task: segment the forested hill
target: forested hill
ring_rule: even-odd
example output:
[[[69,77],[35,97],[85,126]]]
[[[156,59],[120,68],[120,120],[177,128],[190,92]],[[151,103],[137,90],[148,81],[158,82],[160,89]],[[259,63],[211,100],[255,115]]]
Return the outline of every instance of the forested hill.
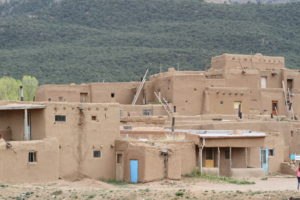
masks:
[[[19,79],[25,74],[37,77],[41,83],[73,83],[104,81],[120,81],[139,80],[149,65],[151,74],[158,72],[160,68],[164,71],[170,66],[178,67],[182,70],[200,70],[210,65],[210,57],[224,53],[236,53],[249,54],[259,52],[268,55],[285,56],[288,67],[295,68],[300,67],[300,3],[276,4],[243,4],[233,5],[205,3],[197,0],[56,0],[38,0],[16,1],[12,0],[10,4],[0,4],[0,76],[11,76]]]

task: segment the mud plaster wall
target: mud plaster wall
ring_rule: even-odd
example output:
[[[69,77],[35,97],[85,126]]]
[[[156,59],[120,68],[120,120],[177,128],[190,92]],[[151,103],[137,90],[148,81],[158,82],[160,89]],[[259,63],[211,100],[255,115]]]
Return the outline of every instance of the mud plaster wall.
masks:
[[[238,113],[237,109],[234,109],[234,103],[237,102],[241,102],[241,110],[243,114],[248,114],[249,112],[249,104],[250,106],[249,97],[249,90],[244,88],[210,88],[205,91],[206,100],[205,101],[205,108],[206,114],[231,114],[238,115]]]
[[[191,173],[196,167],[196,159],[195,148],[193,143],[185,142],[168,142],[164,143],[162,142],[153,146],[149,146],[148,144],[140,145],[138,144],[120,140],[121,141],[116,141],[116,148],[117,152],[122,152],[124,156],[124,181],[130,181],[130,160],[138,160],[139,162],[138,174],[139,178],[139,182],[146,182],[150,181],[159,180],[165,177],[165,175],[170,179],[180,179],[182,175]],[[164,165],[164,158],[161,153],[164,148],[169,150],[167,166]]]
[[[136,116],[144,116],[144,112],[145,110],[149,110],[152,111],[152,115],[157,116],[163,115],[167,115],[167,114],[163,107],[159,104],[149,104],[147,105],[120,105],[121,113],[121,117]]]
[[[10,183],[23,183],[38,182],[53,181],[58,179],[59,175],[59,148],[58,141],[54,138],[47,138],[49,139],[34,141],[19,142],[14,141],[10,142],[12,149],[6,149],[6,144],[0,141],[0,156],[1,160],[0,165],[0,178],[1,182]],[[37,152],[37,162],[33,163],[28,163],[28,153],[32,151]]]
[[[246,163],[247,163],[246,161],[247,157],[245,153],[246,153],[246,152],[245,148],[232,148],[232,168],[247,168]]]
[[[104,102],[102,103],[117,102],[123,104],[131,104],[134,96],[136,93],[136,89],[140,83],[138,82],[125,82],[119,83],[121,82],[117,82],[115,83],[94,83],[90,84],[92,93],[91,96],[91,102]],[[141,93],[139,97],[140,97],[138,103],[141,103],[141,101],[143,94]],[[115,97],[112,97],[112,93],[113,95]]]
[[[11,130],[11,135],[12,133],[11,139],[15,141],[18,141],[23,140],[24,130],[24,111],[20,110],[14,110],[12,111],[0,111],[0,130],[5,130],[9,127]]]
[[[60,102],[58,101],[65,102],[80,102],[80,93],[87,93],[88,95],[88,99],[86,100],[90,101],[90,97],[91,93],[89,85],[85,84],[79,85],[74,85],[44,85],[37,88],[35,101],[49,101]]]
[[[86,102],[93,102],[98,103],[100,102],[105,103],[118,102],[122,104],[131,104],[134,94],[135,96],[137,86],[141,83],[137,82],[125,82],[120,83],[116,82],[117,83],[96,83],[76,85],[75,84],[67,85],[45,85],[41,86],[37,89],[36,96],[36,101],[52,101],[56,102],[60,101],[63,102],[80,102],[81,98],[80,93],[87,93]],[[143,95],[142,93],[137,103],[141,103]]]
[[[79,104],[47,103],[45,111],[46,121],[46,136],[51,137],[57,137],[60,145],[60,155],[59,159],[60,167],[60,177],[68,179],[76,179],[80,177],[88,177],[97,179],[102,178],[115,178],[115,159],[114,140],[119,138],[119,108],[118,104]],[[55,122],[55,115],[66,115],[66,122]],[[101,151],[101,158],[93,158],[93,150]],[[94,116],[94,121],[92,116]]]
[[[138,181],[141,182],[145,182],[145,146],[141,146],[131,145],[129,142],[125,141],[116,141],[116,149],[118,152],[122,152],[124,157],[123,160],[123,180],[127,182],[130,182],[130,160],[138,160]]]
[[[182,75],[183,76],[178,76],[174,77],[173,101],[174,106],[176,106],[176,109],[178,113],[183,114],[195,115],[200,113],[202,112],[203,102],[203,92],[205,85],[205,80],[203,76],[195,75],[194,76],[190,75],[186,76]]]

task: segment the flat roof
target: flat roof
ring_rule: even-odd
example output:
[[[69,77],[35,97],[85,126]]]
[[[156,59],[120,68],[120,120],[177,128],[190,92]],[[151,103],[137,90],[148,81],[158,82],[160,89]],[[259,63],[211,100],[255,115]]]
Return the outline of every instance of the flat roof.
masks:
[[[201,130],[183,129],[175,129],[174,132],[181,132],[195,134],[201,137],[202,138],[241,138],[246,137],[244,138],[255,137],[265,137],[266,135],[266,133],[262,132],[258,132],[247,130]],[[169,129],[167,129],[167,131],[172,131]]]
[[[40,104],[8,104],[6,105],[2,105],[0,106],[0,110],[17,110],[32,109],[43,109],[47,106]]]

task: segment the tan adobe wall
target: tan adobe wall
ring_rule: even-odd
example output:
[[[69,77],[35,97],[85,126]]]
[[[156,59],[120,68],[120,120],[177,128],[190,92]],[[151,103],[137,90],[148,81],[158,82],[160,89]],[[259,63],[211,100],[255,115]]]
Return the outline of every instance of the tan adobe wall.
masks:
[[[241,110],[243,114],[249,114],[249,110],[250,102],[249,103],[250,95],[250,90],[247,88],[235,88],[214,87],[210,88],[207,88],[204,92],[204,109],[203,109],[205,114],[225,114],[238,115],[238,111],[235,107],[235,102],[241,102]]]
[[[148,104],[146,105],[120,105],[121,118],[122,117],[126,117],[139,116],[148,116],[146,115],[145,115],[144,111],[148,111],[152,112],[152,115],[155,116],[163,116],[167,115],[167,114],[162,105],[158,104]]]
[[[74,84],[66,85],[45,85],[38,87],[35,100],[38,101],[43,101],[66,102],[84,102],[105,103],[118,102],[122,104],[131,104],[134,94],[135,96],[137,86],[141,83],[137,82],[119,82],[111,83],[98,83],[82,84],[78,85]],[[142,93],[140,97],[137,101],[141,103],[142,99]],[[81,93],[86,95],[86,97],[81,97]]]
[[[57,137],[60,147],[60,155],[59,159],[60,167],[60,177],[70,179],[75,179],[81,177],[88,177],[97,179],[102,178],[115,178],[115,157],[114,140],[119,138],[120,134],[119,127],[120,119],[119,104],[88,104],[66,103],[46,103],[45,115],[46,121],[45,129],[47,137]],[[55,115],[62,115],[66,116],[66,121],[55,121]],[[93,155],[94,150],[101,151],[101,158],[94,158]]]
[[[187,142],[166,142],[160,141],[159,143],[152,141],[148,142],[148,143],[131,140],[117,140],[116,143],[116,153],[122,153],[123,157],[123,162],[122,166],[123,174],[123,180],[129,182],[130,180],[130,160],[138,160],[138,172],[139,182],[146,182],[158,180],[165,178],[173,179],[177,180],[181,178],[181,175],[191,173],[196,166],[196,160],[195,147],[193,143]],[[169,153],[168,158],[166,169],[164,163],[164,157],[162,154],[163,149],[168,149]],[[153,143],[152,146],[148,144]]]
[[[48,138],[43,140],[29,141],[15,141],[9,142],[12,148],[6,149],[6,143],[2,140],[0,140],[0,156],[1,160],[0,169],[0,178],[1,182],[10,183],[21,183],[40,182],[53,181],[58,179],[59,175],[59,148],[58,141],[54,138]],[[28,162],[29,152],[36,152],[37,158],[37,162]]]
[[[87,93],[88,95],[88,101],[90,101],[90,96],[91,92],[90,90],[90,86],[86,84],[79,85],[73,84],[69,84],[71,85],[43,85],[39,87],[38,88],[36,92],[35,101],[40,101],[67,102],[80,102],[80,93]]]
[[[136,92],[136,89],[140,83],[138,82],[117,82],[113,83],[106,82],[108,83],[92,83],[90,84],[92,93],[91,96],[91,102],[95,102],[95,103],[99,102],[106,103],[113,102],[117,102],[121,104],[131,104],[134,96]],[[139,101],[141,103],[142,98],[142,94],[140,94],[138,103]]]
[[[247,69],[252,68],[267,69],[279,69],[284,68],[285,64],[285,62],[284,57],[262,56],[264,55],[257,53],[259,54],[250,55],[230,54],[225,54],[218,56],[212,58],[211,67],[214,69],[221,69],[223,66],[226,70],[230,68],[235,68],[237,69],[242,68]]]

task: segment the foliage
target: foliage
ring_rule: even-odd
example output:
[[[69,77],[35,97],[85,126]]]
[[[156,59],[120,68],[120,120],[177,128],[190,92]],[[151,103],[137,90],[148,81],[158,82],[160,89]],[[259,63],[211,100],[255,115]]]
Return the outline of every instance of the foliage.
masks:
[[[9,3],[0,4],[0,76],[9,76],[19,79],[25,74],[37,77],[42,84],[49,83],[58,83],[110,81],[122,81],[139,80],[149,66],[151,74],[156,73],[161,69],[165,72],[170,65],[183,70],[203,70],[209,66],[211,57],[224,53],[242,53],[249,54],[259,52],[268,55],[285,56],[289,68],[297,68],[300,63],[300,11],[300,3],[274,4],[211,4],[198,0],[60,0],[33,0],[25,1],[13,0]]]
[[[216,176],[205,174],[201,173],[199,170],[195,170],[190,174],[185,175],[185,177],[192,177],[208,179],[208,180],[220,182],[227,182],[233,184],[243,185],[250,184],[255,184],[255,182],[251,182],[251,181],[235,179],[230,177]]]
[[[122,186],[127,184],[127,182],[115,180],[116,179],[106,179],[102,178],[99,180],[113,185],[120,186]]]
[[[181,189],[179,190],[174,194],[177,196],[184,196],[185,192],[185,189]]]
[[[4,77],[0,78],[0,100],[19,100],[20,98],[20,87],[22,84],[24,91],[24,100],[28,101],[32,101],[34,98],[36,89],[38,86],[38,81],[35,77],[27,76],[23,76],[22,81],[14,79],[15,78],[9,77]]]
[[[24,91],[24,100],[27,101],[33,101],[34,99],[35,93],[38,86],[38,81],[35,77],[29,76],[23,76],[22,81],[22,83]]]
[[[62,190],[58,190],[51,193],[51,195],[53,195],[57,196],[62,194],[64,192]]]
[[[19,88],[21,84],[20,81],[10,77],[2,77],[0,80],[0,99],[3,100],[18,100],[20,96],[20,88]]]

